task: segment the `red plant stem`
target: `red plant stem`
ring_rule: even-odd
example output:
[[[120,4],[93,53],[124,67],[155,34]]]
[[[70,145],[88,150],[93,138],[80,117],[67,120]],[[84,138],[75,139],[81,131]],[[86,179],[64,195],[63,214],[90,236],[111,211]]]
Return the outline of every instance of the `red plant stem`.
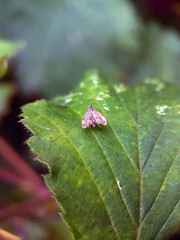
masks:
[[[14,235],[13,234],[6,231],[2,229],[0,229],[0,239],[3,240],[21,240],[23,239],[19,237]]]
[[[39,212],[37,211],[41,209],[41,206],[43,210],[44,208],[44,204],[49,203],[55,204],[55,202],[53,198],[52,200],[51,194],[48,189],[44,187],[35,197],[25,202],[9,205],[8,206],[1,209],[0,210],[0,222],[11,217],[18,216],[24,216],[37,214]]]
[[[10,171],[1,167],[0,168],[0,179],[5,180],[3,181],[8,182],[14,185],[22,185],[22,178]]]
[[[41,186],[42,184],[40,177],[32,170],[18,154],[10,147],[2,137],[0,137],[0,154],[15,168],[18,173],[26,179],[29,179],[30,182],[34,182],[34,187],[37,188]]]

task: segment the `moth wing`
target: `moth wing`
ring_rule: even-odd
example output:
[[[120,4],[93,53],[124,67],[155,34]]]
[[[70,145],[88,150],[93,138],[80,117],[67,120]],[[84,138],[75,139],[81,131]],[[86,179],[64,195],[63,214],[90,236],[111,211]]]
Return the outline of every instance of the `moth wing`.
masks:
[[[95,120],[96,123],[99,124],[107,125],[107,121],[105,117],[99,112],[97,110],[93,109],[93,116]]]
[[[93,122],[93,117],[92,112],[88,109],[84,116],[82,120],[82,127],[85,128],[92,124]]]

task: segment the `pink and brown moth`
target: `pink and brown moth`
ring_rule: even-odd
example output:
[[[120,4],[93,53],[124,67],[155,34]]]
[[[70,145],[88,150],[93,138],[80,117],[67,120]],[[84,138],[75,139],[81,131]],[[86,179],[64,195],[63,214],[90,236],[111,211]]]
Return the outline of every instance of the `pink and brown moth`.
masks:
[[[90,125],[92,125],[95,129],[96,124],[100,124],[107,125],[107,122],[105,118],[101,113],[94,109],[93,109],[92,105],[89,105],[89,108],[85,114],[82,120],[82,127],[85,128],[89,126]]]

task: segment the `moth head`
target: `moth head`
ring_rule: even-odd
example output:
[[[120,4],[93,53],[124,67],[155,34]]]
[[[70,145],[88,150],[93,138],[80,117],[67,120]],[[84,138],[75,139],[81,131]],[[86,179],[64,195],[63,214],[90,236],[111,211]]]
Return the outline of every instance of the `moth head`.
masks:
[[[89,109],[93,107],[92,106],[90,103],[89,108]]]

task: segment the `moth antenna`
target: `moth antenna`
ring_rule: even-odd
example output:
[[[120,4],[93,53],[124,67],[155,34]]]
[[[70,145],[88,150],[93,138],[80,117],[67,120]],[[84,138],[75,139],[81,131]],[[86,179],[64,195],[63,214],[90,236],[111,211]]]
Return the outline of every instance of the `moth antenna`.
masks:
[[[89,107],[89,105],[93,105],[93,104],[95,101],[97,96],[90,100],[92,101],[89,102],[84,99],[83,100],[81,96],[79,97],[83,103],[85,102]]]
[[[83,100],[81,96],[80,98],[83,103],[85,102],[87,105],[90,105],[91,103],[87,101],[84,99]]]
[[[95,101],[97,96],[92,99],[92,103],[91,103],[92,105]]]

